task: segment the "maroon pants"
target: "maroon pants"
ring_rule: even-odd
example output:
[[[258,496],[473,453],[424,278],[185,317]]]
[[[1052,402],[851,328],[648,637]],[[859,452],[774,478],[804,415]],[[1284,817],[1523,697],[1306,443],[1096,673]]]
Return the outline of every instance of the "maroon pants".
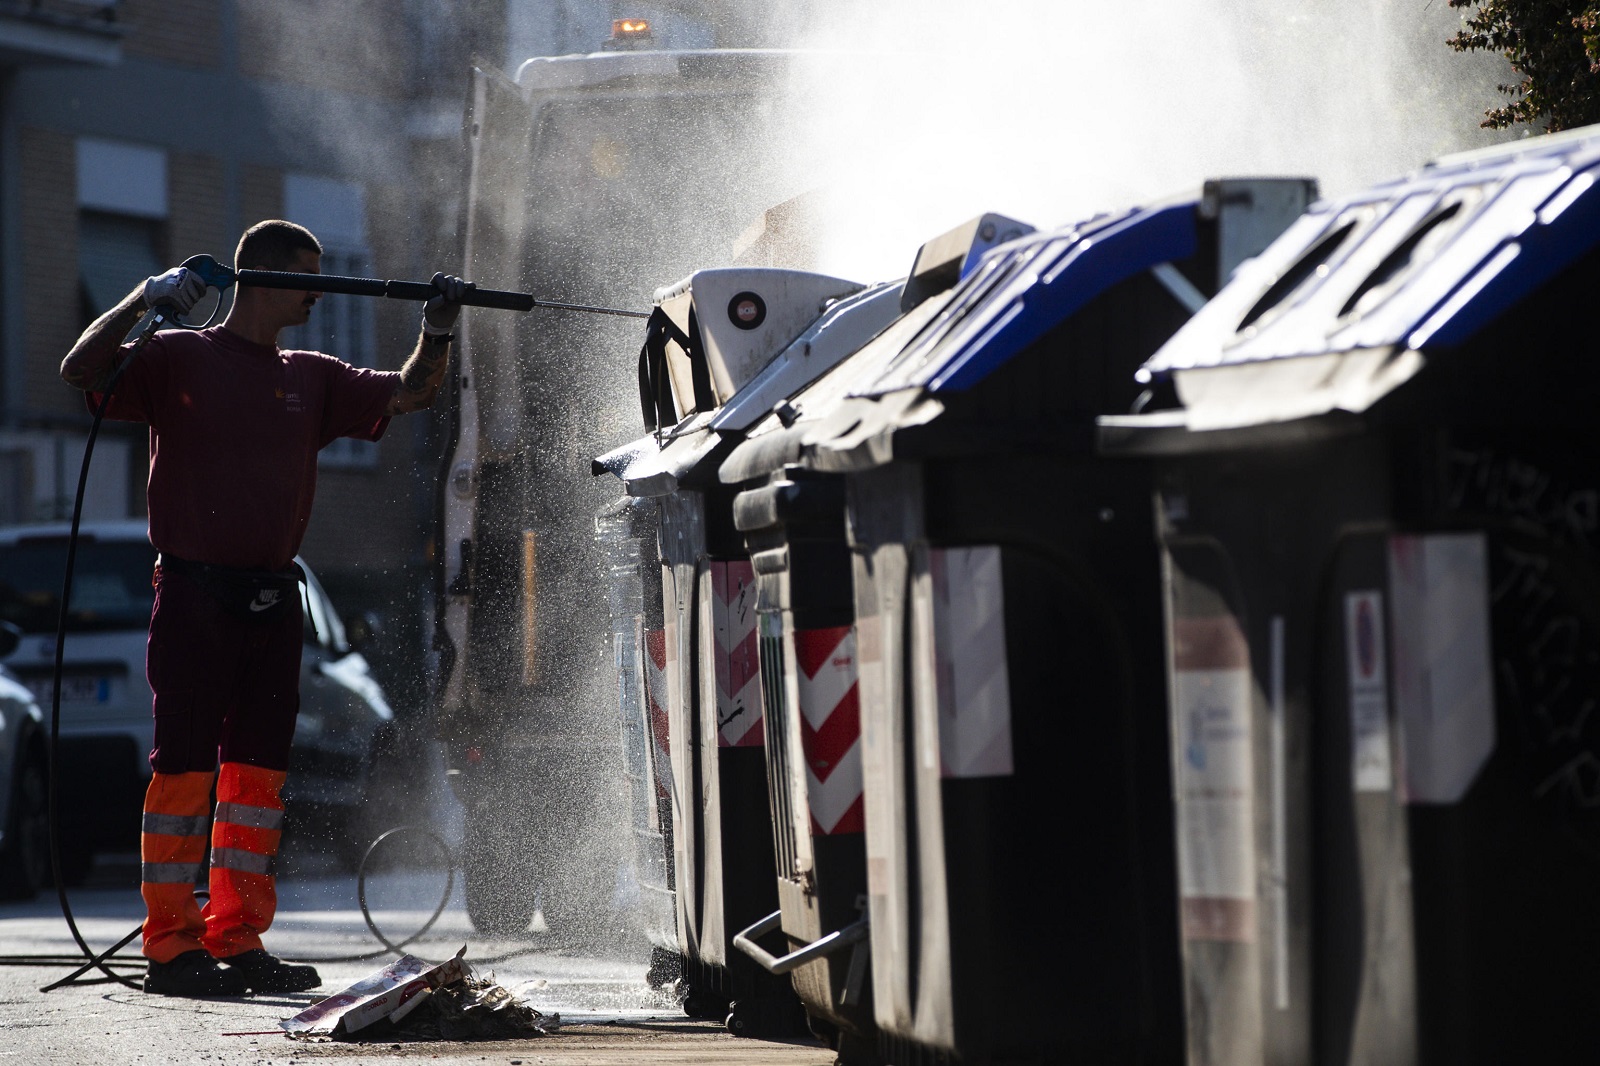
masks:
[[[196,580],[184,574],[158,570],[147,650],[147,676],[154,693],[154,747],[149,758],[154,771],[165,774],[215,771],[219,759],[280,771],[286,770],[298,709],[303,620],[298,598],[268,621],[227,612]]]

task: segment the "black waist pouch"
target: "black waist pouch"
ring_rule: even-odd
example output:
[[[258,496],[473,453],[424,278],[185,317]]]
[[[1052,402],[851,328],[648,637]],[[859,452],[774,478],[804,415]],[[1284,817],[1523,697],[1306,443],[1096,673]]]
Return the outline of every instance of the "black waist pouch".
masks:
[[[201,586],[209,596],[229,613],[240,617],[263,621],[279,619],[291,605],[297,603],[299,585],[306,579],[298,563],[283,571],[254,570],[219,566],[183,560],[162,552],[157,562],[163,571],[180,574]]]

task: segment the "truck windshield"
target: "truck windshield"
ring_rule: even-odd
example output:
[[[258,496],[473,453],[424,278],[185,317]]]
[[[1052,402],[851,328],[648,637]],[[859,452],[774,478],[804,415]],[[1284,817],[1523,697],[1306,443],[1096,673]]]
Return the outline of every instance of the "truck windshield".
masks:
[[[529,176],[531,253],[542,281],[596,300],[621,301],[621,306],[648,309],[651,290],[703,265],[727,263],[734,238],[764,210],[796,190],[783,187],[774,145],[793,145],[791,110],[770,93],[744,92],[553,102],[541,107],[535,130]]]
[[[147,543],[79,541],[68,629],[75,632],[135,628],[147,627],[154,597],[151,581],[156,551]],[[60,593],[67,548],[66,537],[26,541],[0,550],[0,619],[13,623],[29,634],[54,633],[58,620]]]

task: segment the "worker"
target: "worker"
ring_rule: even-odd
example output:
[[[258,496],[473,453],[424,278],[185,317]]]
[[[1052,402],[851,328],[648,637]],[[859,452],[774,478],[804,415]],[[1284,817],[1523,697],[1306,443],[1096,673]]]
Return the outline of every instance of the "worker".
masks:
[[[305,273],[305,291],[238,285],[232,307],[220,327],[156,332],[122,373],[105,416],[149,424],[148,534],[158,553],[146,669],[154,697],[153,775],[145,798],[141,842],[145,992],[180,996],[219,996],[306,991],[321,983],[314,967],[287,963],[265,951],[261,938],[276,912],[273,866],[283,824],[283,789],[298,708],[303,623],[296,556],[312,509],[319,449],[341,436],[377,441],[394,415],[430,408],[445,378],[452,331],[469,285],[455,276],[435,275],[439,294],[424,304],[420,340],[398,373],[360,369],[325,354],[278,348],[280,331],[306,322],[320,296],[311,277],[320,272],[321,246],[310,230],[276,219],[249,227],[237,245],[235,267]],[[94,408],[133,348],[121,343],[144,313],[159,305],[186,314],[207,291],[197,273],[180,267],[148,279],[86,329],[62,363],[61,374]],[[209,900],[202,910],[196,898],[213,787],[217,799],[210,836]]]

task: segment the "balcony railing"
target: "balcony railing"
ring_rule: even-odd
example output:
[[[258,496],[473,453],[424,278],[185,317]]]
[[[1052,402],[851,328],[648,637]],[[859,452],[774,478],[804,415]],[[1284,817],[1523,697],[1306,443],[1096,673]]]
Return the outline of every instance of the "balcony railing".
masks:
[[[0,67],[9,67],[63,63],[76,64],[111,65],[120,61],[124,28],[118,21],[119,4],[114,0],[0,0]]]

